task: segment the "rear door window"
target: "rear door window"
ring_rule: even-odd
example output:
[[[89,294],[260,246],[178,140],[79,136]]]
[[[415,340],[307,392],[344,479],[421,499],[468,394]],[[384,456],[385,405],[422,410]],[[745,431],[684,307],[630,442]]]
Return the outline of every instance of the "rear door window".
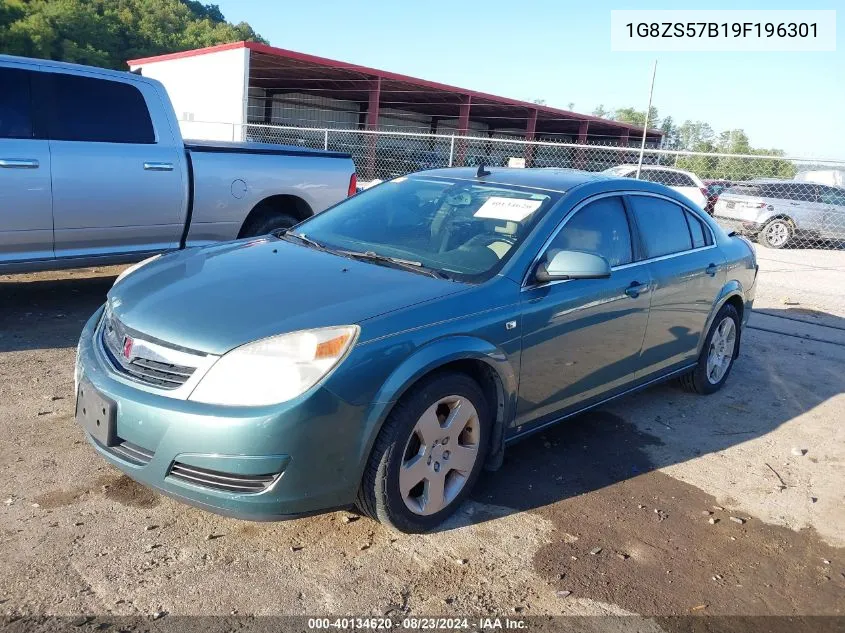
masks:
[[[630,196],[631,207],[642,238],[646,258],[652,258],[686,251],[692,248],[692,240],[688,223],[686,217],[687,212],[680,206],[665,199],[648,196]]]
[[[822,186],[820,189],[820,199],[822,203],[840,206],[845,206],[845,190],[840,190],[829,187]]]
[[[30,72],[26,70],[11,68],[0,68],[0,138],[9,138],[24,139],[33,137],[32,111],[31,107]]]
[[[138,144],[155,144],[154,130],[144,98],[138,88],[128,83],[66,74],[50,73],[53,95],[50,119],[50,138],[54,140],[121,143]]]
[[[761,185],[762,197],[805,202],[816,202],[816,186],[809,183],[774,182]]]
[[[710,244],[711,243],[710,232],[696,216],[689,211],[685,211],[686,219],[689,226],[690,233],[693,248],[701,248]]]

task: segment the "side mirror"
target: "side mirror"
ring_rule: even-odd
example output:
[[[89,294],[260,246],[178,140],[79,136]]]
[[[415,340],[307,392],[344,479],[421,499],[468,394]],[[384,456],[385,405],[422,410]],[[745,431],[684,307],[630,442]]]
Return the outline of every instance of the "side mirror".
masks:
[[[537,281],[544,282],[573,279],[594,279],[609,278],[611,274],[611,268],[609,263],[605,258],[595,254],[578,251],[558,251],[550,260],[546,259],[538,265],[535,275]]]

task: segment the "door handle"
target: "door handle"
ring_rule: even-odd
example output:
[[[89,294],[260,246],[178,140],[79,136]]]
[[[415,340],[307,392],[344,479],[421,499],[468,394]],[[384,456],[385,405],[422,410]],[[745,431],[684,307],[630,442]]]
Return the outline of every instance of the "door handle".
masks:
[[[144,169],[148,171],[173,171],[174,167],[173,163],[161,162],[144,162]]]
[[[647,284],[643,284],[639,282],[635,281],[630,284],[630,286],[625,290],[625,294],[629,297],[633,299],[638,298],[640,294],[644,294],[650,291],[650,286]]]
[[[718,271],[718,267],[714,264],[711,263],[705,270],[706,274],[712,277],[714,277]]]
[[[39,161],[35,159],[0,159],[0,168],[25,169],[35,169],[39,167]]]

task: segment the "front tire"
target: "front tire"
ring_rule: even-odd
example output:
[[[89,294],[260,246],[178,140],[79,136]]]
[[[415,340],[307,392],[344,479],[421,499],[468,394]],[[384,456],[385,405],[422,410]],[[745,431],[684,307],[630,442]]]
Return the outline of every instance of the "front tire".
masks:
[[[734,306],[726,303],[718,312],[712,324],[696,366],[692,371],[680,377],[681,386],[689,392],[707,395],[717,392],[724,385],[732,368],[740,340],[739,332],[740,322],[739,314]]]
[[[356,504],[362,513],[397,530],[408,533],[425,532],[436,527],[452,514],[467,496],[478,477],[487,454],[491,424],[489,405],[481,388],[473,379],[463,373],[449,372],[435,375],[421,382],[396,404],[378,435],[363,476]]]
[[[767,247],[775,249],[781,249],[791,242],[795,232],[794,224],[786,218],[776,218],[767,222],[760,231],[758,235],[758,241]]]

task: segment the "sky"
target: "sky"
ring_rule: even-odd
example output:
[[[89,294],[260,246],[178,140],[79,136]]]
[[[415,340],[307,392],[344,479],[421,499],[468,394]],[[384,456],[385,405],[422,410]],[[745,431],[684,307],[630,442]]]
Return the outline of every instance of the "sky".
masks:
[[[754,147],[779,148],[791,156],[845,160],[845,3],[837,8],[837,52],[658,53],[610,52],[610,9],[692,9],[677,2],[530,0],[361,0],[357,2],[334,0],[214,0],[230,22],[246,21],[274,46],[372,67],[521,100],[545,99],[546,104],[589,114],[600,104],[607,109],[630,107],[645,110],[653,60],[659,60],[653,102],[662,118],[670,114],[675,122],[703,120],[717,130],[744,129]],[[700,9],[836,9],[838,2],[768,0],[741,4],[712,0],[698,5]]]

